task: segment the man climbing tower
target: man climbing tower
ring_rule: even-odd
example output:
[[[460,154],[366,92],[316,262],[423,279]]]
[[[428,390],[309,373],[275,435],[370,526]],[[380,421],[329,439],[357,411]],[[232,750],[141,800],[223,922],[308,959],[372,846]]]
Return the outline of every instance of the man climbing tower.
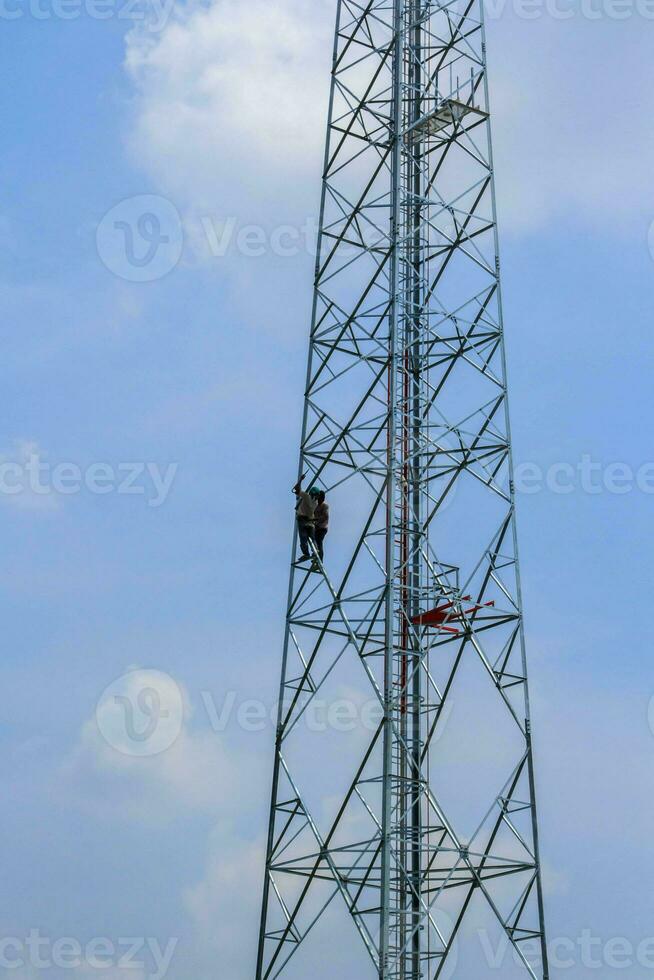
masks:
[[[303,561],[308,560],[314,556],[314,551],[310,547],[309,542],[311,541],[316,551],[315,520],[315,512],[320,492],[316,486],[307,491],[302,490],[302,483],[306,475],[304,473],[292,491],[297,498],[296,509],[296,517],[302,555],[298,560]]]
[[[324,491],[320,491],[317,500],[317,504],[314,512],[315,528],[315,537],[318,554],[321,563],[324,559],[323,542],[328,532],[329,524],[329,506],[326,500],[326,496]]]

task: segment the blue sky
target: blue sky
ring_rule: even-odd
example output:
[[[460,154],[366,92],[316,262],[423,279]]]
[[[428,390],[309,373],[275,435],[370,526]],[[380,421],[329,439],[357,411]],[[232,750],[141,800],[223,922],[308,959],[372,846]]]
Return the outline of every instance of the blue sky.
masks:
[[[115,15],[99,21],[83,5],[74,19],[34,16],[34,6],[2,24],[2,204],[0,208],[0,298],[3,322],[1,462],[77,466],[83,482],[98,463],[115,477],[108,492],[0,494],[3,543],[2,761],[7,789],[0,810],[5,849],[0,908],[0,936],[24,938],[35,928],[49,939],[140,936],[178,941],[168,974],[173,980],[250,977],[273,730],[246,731],[233,715],[211,725],[227,694],[272,705],[276,689],[290,539],[289,482],[295,471],[310,303],[311,257],[273,255],[268,237],[281,225],[299,226],[315,214],[330,51],[331,1],[215,2],[174,8],[158,32]],[[562,2],[527,20],[509,3],[488,25],[515,461],[535,464],[544,475],[539,492],[519,494],[519,516],[550,933],[577,943],[572,965],[559,971],[573,980],[597,973],[579,945],[585,929],[604,944],[622,936],[635,948],[653,934],[650,849],[654,746],[647,710],[654,688],[650,651],[652,491],[652,402],[654,262],[647,239],[653,219],[652,22],[635,3],[621,20],[599,1],[597,20]],[[131,667],[162,671],[180,687],[184,704],[183,731],[171,750],[139,760],[112,749],[96,730],[96,707],[104,690]],[[110,209],[139,195],[159,195],[178,213],[185,243],[178,263],[160,280],[135,284],[101,262],[97,230]],[[244,256],[227,233],[225,255],[213,254],[206,232],[231,219],[234,233],[255,222],[266,231],[264,255]],[[39,969],[28,958],[15,977],[110,975],[90,967]],[[147,463],[129,494],[117,492],[126,465]],[[589,456],[600,492],[585,490],[576,468]],[[634,953],[621,975],[636,980],[654,969]],[[173,467],[175,479],[160,502],[151,477]],[[611,491],[619,462],[634,475],[626,492]],[[554,492],[551,466],[570,466],[556,477],[570,492]],[[135,977],[112,958],[110,978]],[[602,977],[618,968],[601,952]],[[150,957],[137,980],[155,973]]]

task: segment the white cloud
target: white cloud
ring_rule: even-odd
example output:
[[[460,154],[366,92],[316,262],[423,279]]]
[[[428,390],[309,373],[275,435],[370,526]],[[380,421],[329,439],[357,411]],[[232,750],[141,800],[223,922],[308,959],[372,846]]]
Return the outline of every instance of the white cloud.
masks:
[[[192,922],[194,935],[192,973],[199,980],[212,980],[216,975],[216,962],[220,963],[220,976],[234,980],[249,980],[254,974],[261,906],[264,862],[263,842],[243,840],[229,825],[218,825],[212,834],[206,871],[201,881],[186,891],[183,902]],[[323,920],[317,924],[294,963],[285,972],[290,976],[310,976],[316,980],[327,980],[336,976],[372,977],[374,971],[341,896],[336,894]],[[306,927],[318,908],[310,899],[306,904],[312,911],[302,909],[297,921]],[[288,902],[292,893],[297,901],[299,888],[305,883],[300,879],[295,890],[286,883],[284,894]],[[318,885],[320,901],[326,900],[332,889]],[[271,907],[275,907],[276,899],[272,896]],[[284,955],[292,951],[289,945]],[[439,914],[442,926],[444,917]]]
[[[542,879],[544,894],[549,898],[555,898],[559,896],[568,894],[570,889],[570,876],[566,870],[558,869],[554,867],[544,860],[541,860]]]
[[[221,975],[234,980],[247,980],[254,972],[252,958],[258,926],[265,852],[261,842],[252,843],[239,838],[228,824],[216,826],[211,836],[206,871],[201,881],[186,891],[183,897],[184,905],[192,921],[195,938],[194,948],[197,959],[196,975],[203,980],[215,975],[215,964],[218,958],[221,965]]]
[[[0,500],[5,504],[20,510],[44,512],[56,511],[61,505],[61,498],[54,493],[52,485],[43,479],[41,471],[44,463],[44,454],[37,442],[29,440],[17,440],[13,450],[0,454]]]
[[[236,215],[244,221],[298,220],[316,211],[335,4],[330,0],[309,4],[300,0],[257,1],[215,0],[210,6],[180,5],[166,28],[156,36],[136,29],[127,36],[126,68],[135,91],[130,146],[135,162],[188,214]],[[611,234],[620,225],[640,218],[649,206],[649,178],[654,160],[654,138],[643,127],[644,110],[653,100],[645,75],[648,58],[643,45],[642,21],[636,15],[628,22],[587,20],[578,11],[573,20],[557,20],[543,11],[540,19],[528,20],[513,16],[508,3],[502,18],[489,24],[489,47],[501,224],[509,232],[536,231],[571,217]],[[620,85],[607,64],[620,64]],[[643,57],[627,56],[638,49]]]
[[[309,317],[313,260],[311,246],[318,204],[334,14],[333,0],[316,0],[308,7],[304,0],[251,0],[218,0],[211,4],[179,4],[166,28],[157,36],[136,28],[127,37],[125,68],[134,90],[127,151],[161,194],[173,201],[183,218],[187,243],[182,262],[205,265],[228,293],[223,295],[244,325],[291,338]],[[270,235],[287,225],[300,237],[295,258],[275,256]],[[263,257],[246,257],[240,243],[250,225],[266,236]],[[226,253],[221,255],[222,232],[227,226]],[[265,294],[273,299],[262,309],[261,298]]]
[[[160,674],[160,682],[155,679],[156,672],[133,668],[118,683],[132,707],[129,718],[124,708],[115,716],[109,699],[101,698],[95,717],[83,723],[78,741],[59,773],[59,788],[79,806],[103,817],[160,825],[181,815],[209,814],[218,817],[229,817],[238,807],[247,806],[247,758],[227,747],[220,736],[206,729],[196,730],[190,726],[193,710],[187,692],[166,675]],[[147,722],[145,715],[154,710],[149,702],[138,707],[138,692],[150,693],[155,685],[157,700],[152,754],[133,751],[132,736],[123,729],[128,724],[143,733]],[[183,717],[176,716],[178,695],[183,701]],[[171,720],[173,725],[172,738],[168,737]],[[116,684],[106,690],[112,692]]]
[[[219,0],[211,5],[178,6],[175,17],[159,36],[137,29],[128,35],[125,65],[137,95],[130,144],[135,159],[184,208],[209,209],[212,215],[260,218],[262,205],[268,214],[276,212],[275,193],[285,193],[288,205],[288,187],[298,190],[298,178],[309,179],[307,187],[315,200],[315,177],[319,166],[327,93],[333,11],[331,0],[312,3],[310,8],[300,0],[254,0],[246,5],[239,0]]]

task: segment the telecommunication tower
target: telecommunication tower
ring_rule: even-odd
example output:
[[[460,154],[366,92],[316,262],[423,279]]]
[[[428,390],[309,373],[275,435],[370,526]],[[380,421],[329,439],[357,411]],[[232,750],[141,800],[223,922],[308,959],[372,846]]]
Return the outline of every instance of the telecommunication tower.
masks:
[[[299,472],[326,491],[334,516],[324,563],[301,564],[295,539],[291,567],[256,979],[333,977],[408,980],[466,977],[548,977],[527,677],[518,570],[484,23],[481,0],[338,0]],[[333,703],[339,698],[341,715],[319,725],[315,706]]]

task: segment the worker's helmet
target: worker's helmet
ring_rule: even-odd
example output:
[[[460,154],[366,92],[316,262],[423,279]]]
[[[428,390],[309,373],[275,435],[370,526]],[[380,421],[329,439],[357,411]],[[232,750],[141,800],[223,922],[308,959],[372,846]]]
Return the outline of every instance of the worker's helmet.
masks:
[[[319,488],[315,486],[313,486],[309,491],[309,493],[311,497],[315,497],[317,498],[319,496],[320,492]]]

